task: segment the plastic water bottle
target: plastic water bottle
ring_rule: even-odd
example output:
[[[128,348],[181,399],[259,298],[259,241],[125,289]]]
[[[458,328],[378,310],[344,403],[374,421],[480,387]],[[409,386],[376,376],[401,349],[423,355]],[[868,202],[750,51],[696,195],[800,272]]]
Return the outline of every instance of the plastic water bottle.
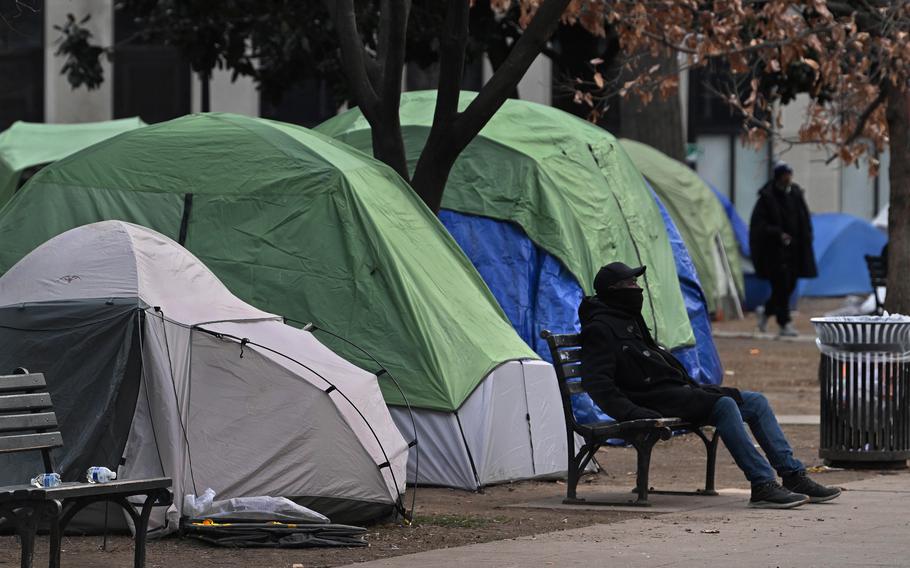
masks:
[[[31,479],[31,485],[41,488],[49,488],[59,486],[61,483],[61,476],[57,473],[43,473]]]
[[[94,466],[88,469],[86,475],[87,481],[90,483],[106,483],[116,479],[117,475],[116,473],[105,467]]]

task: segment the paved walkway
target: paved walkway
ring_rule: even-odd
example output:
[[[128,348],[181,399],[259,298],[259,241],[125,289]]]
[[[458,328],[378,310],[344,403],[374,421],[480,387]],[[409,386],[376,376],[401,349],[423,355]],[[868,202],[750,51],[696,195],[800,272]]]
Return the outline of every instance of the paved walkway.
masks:
[[[814,333],[804,334],[794,337],[782,337],[774,333],[764,333],[757,331],[736,331],[718,330],[716,329],[712,331],[713,336],[721,338],[744,339],[753,339],[792,342],[809,342],[814,343],[817,337]]]
[[[739,501],[724,499],[716,505],[616,523],[516,539],[428,552],[356,565],[360,568],[424,568],[428,567],[517,568],[556,566],[679,567],[829,567],[910,566],[910,473],[883,476],[848,484],[843,495],[832,503],[806,506],[787,511],[752,510],[745,507],[746,494]]]

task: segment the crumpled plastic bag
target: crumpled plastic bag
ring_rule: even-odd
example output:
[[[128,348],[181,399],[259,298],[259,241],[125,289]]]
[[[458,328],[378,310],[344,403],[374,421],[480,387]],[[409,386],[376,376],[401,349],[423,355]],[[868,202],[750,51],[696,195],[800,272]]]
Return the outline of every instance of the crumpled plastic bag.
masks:
[[[184,498],[183,515],[193,518],[220,519],[229,518],[251,520],[260,520],[307,523],[331,523],[328,518],[317,512],[297,504],[287,498],[266,496],[240,497],[224,500],[215,501],[216,492],[208,487],[201,496],[187,494]]]

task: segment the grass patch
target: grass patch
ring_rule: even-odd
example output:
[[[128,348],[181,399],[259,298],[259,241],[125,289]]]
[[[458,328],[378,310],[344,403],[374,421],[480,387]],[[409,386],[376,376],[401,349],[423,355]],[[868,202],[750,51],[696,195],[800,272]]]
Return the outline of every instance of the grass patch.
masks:
[[[418,515],[414,524],[428,526],[436,526],[448,528],[482,528],[490,525],[501,524],[509,521],[504,517],[496,517],[492,518],[475,516],[457,515],[441,514],[439,515]]]

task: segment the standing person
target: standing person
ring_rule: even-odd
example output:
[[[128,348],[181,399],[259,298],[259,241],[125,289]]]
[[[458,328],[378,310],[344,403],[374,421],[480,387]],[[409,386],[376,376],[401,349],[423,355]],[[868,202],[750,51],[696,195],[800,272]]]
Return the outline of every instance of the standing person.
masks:
[[[750,220],[750,247],[756,275],[770,282],[772,293],[759,317],[759,329],[765,333],[769,317],[775,316],[780,327],[780,336],[797,336],[798,332],[792,324],[790,312],[790,300],[799,278],[813,278],[818,275],[813,248],[813,231],[809,211],[802,188],[792,182],[793,169],[787,164],[780,161],[774,168],[773,179],[762,187]]]
[[[645,273],[645,266],[634,268],[615,261],[601,268],[594,281],[595,296],[584,298],[579,308],[582,350],[582,384],[594,402],[609,415],[620,421],[673,416],[695,423],[714,425],[733,458],[751,484],[750,507],[780,509],[792,508],[808,502],[819,503],[839,497],[840,489],[821,485],[809,478],[804,465],[796,458],[766,398],[760,393],[713,385],[701,385],[691,378],[682,364],[669,352],[655,342],[642,316],[643,292],[636,280]],[[747,430],[746,423],[766,455],[761,456]],[[779,474],[784,486],[776,481]]]

